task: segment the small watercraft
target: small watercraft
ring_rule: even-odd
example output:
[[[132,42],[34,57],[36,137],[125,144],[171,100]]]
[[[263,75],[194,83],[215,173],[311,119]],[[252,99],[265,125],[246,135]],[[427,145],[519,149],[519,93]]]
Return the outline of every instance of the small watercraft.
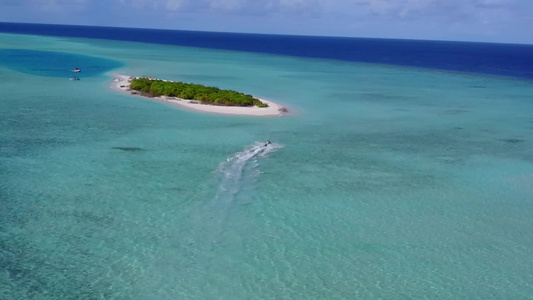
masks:
[[[80,78],[76,77],[73,77],[69,78],[69,80],[80,80]]]
[[[73,71],[74,72],[78,73],[82,71],[78,68],[74,68]]]

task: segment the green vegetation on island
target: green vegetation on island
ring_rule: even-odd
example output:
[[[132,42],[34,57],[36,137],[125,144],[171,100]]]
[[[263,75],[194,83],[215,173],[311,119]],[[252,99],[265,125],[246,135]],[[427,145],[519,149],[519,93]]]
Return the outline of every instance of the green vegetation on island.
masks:
[[[250,106],[267,107],[269,106],[253,96],[230,90],[224,90],[214,87],[208,87],[203,85],[179,82],[175,82],[144,78],[140,78],[132,79],[130,83],[130,89],[138,91],[145,95],[153,97],[162,96],[175,97],[179,98],[199,101],[203,103],[225,106]]]

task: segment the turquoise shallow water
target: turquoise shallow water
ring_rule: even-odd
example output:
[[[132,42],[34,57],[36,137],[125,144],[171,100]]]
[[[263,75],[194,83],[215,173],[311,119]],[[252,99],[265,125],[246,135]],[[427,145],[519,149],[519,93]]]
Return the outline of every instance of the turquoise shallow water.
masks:
[[[533,150],[533,85],[526,81],[370,65],[134,43],[1,34],[1,48],[47,51],[90,56],[101,69],[78,82],[19,70],[14,66],[0,65],[0,282],[0,299],[266,299],[533,299]],[[261,118],[207,115],[117,93],[108,88],[113,77],[105,73],[114,63],[98,65],[99,58],[118,62],[120,73],[194,82],[242,91],[286,104],[295,115],[283,118]],[[275,144],[264,150],[258,142],[268,139]]]

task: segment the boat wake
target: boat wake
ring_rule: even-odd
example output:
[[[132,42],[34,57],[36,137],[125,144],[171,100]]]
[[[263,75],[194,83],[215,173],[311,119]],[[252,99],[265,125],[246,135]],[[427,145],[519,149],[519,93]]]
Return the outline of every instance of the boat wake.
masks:
[[[214,242],[218,241],[221,237],[226,229],[226,224],[232,209],[236,206],[248,203],[255,182],[261,173],[259,167],[259,163],[261,159],[283,147],[282,145],[274,143],[267,144],[264,142],[256,142],[242,151],[234,154],[219,165],[215,172],[215,181],[213,186],[216,190],[215,194],[211,200],[203,203],[194,214],[197,219],[198,224],[202,224],[196,229],[201,229],[203,237]]]
[[[260,173],[258,159],[278,150],[283,147],[279,144],[271,143],[269,144],[257,142],[243,151],[237,153],[230,157],[224,162],[220,164],[217,170],[218,176],[220,181],[216,198],[233,198],[241,190],[242,180],[243,176],[248,175],[251,180],[256,179]]]

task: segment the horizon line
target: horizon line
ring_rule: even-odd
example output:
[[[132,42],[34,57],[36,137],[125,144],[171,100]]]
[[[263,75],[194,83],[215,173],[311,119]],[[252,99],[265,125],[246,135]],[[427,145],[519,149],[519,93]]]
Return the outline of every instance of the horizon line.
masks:
[[[259,32],[245,32],[223,31],[193,30],[164,28],[140,27],[109,26],[95,25],[70,24],[52,23],[5,22],[4,22],[0,20],[0,24],[16,24],[35,25],[58,26],[73,26],[80,27],[103,28],[130,29],[144,30],[167,31],[190,32],[208,33],[225,34],[246,35],[282,36],[283,37],[303,37],[326,38],[362,39],[375,40],[415,41],[439,42],[450,43],[461,43],[484,44],[512,45],[525,46],[533,46],[533,44],[521,43],[514,42],[514,43],[507,42],[487,41],[450,40],[446,39],[429,39],[405,38],[383,37],[352,36],[322,35],[298,34],[269,33]],[[5,32],[0,29],[0,32]]]

